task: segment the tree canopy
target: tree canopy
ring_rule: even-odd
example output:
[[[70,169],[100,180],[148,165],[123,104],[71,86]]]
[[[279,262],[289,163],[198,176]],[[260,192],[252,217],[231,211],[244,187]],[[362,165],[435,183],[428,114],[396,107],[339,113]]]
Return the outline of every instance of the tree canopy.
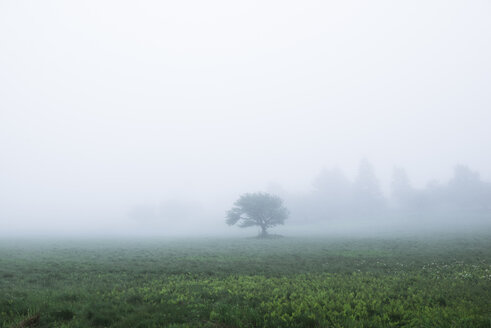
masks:
[[[267,229],[274,226],[283,224],[289,215],[288,209],[283,205],[283,201],[280,197],[266,193],[262,193],[248,193],[241,195],[239,199],[234,203],[234,207],[227,212],[226,218],[226,222],[229,226],[238,223],[240,227],[244,227],[259,226],[261,229],[260,237],[266,237],[268,234]]]

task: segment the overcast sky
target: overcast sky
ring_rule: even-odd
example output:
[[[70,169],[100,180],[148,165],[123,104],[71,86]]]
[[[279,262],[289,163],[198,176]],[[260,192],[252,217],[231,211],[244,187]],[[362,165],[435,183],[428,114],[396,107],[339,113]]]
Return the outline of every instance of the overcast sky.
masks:
[[[51,222],[55,216],[67,223],[96,213],[108,222],[113,222],[132,204],[172,198],[198,200],[210,206],[235,199],[242,192],[263,190],[273,181],[292,191],[309,190],[313,178],[322,168],[339,167],[353,178],[361,158],[369,158],[384,186],[388,185],[393,166],[405,167],[414,185],[423,186],[431,179],[447,180],[455,164],[466,164],[480,172],[483,179],[491,181],[491,2],[486,0],[458,1],[186,1],[36,1],[0,0],[0,226],[5,229],[17,222]],[[77,212],[72,221],[66,217]]]

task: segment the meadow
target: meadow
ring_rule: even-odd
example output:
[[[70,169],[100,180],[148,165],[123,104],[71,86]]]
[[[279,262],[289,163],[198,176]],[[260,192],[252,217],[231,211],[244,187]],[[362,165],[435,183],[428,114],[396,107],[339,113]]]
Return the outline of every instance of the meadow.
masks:
[[[251,238],[168,239],[164,238],[116,239],[5,239],[0,242],[0,327],[266,327],[491,327],[491,233],[478,234],[366,238],[329,236],[311,238],[289,237],[262,240]]]

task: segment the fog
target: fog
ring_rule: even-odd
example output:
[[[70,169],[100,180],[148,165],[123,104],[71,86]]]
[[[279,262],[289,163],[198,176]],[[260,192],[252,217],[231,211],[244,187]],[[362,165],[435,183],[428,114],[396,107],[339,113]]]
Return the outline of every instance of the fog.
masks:
[[[272,229],[283,234],[337,232],[403,231],[407,228],[459,229],[491,226],[491,60],[491,3],[487,1],[238,1],[0,1],[0,235],[46,234],[143,235],[255,235],[256,228],[242,229],[225,225],[225,213],[242,193],[261,191],[280,195],[292,214],[283,227]]]

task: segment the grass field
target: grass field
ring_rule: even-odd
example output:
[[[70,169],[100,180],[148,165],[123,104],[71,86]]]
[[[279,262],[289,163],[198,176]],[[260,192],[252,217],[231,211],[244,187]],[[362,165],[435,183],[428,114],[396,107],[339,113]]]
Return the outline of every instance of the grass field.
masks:
[[[459,235],[420,238],[343,238],[339,237],[285,238],[269,240],[245,239],[137,239],[35,240],[9,239],[0,242],[0,327],[202,327],[491,327],[491,234]]]

